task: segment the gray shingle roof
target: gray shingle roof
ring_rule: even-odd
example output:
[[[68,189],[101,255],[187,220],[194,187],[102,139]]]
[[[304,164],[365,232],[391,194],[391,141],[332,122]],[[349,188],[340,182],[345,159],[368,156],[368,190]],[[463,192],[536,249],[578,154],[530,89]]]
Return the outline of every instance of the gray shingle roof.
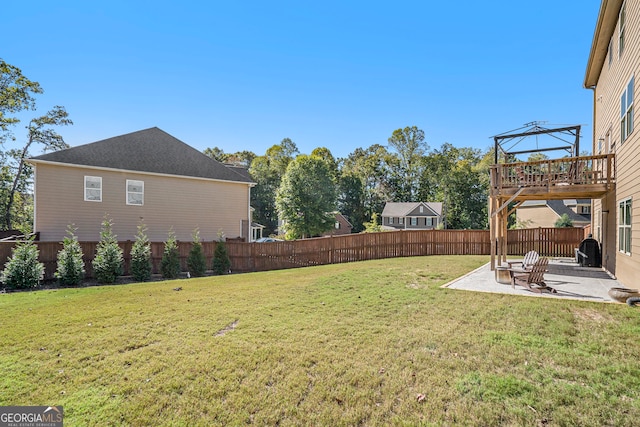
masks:
[[[530,200],[523,202],[521,206],[522,208],[540,206],[547,206],[559,216],[563,214],[567,214],[569,218],[573,221],[586,222],[590,222],[590,215],[579,214],[575,212],[567,206],[567,203],[575,202],[575,199],[568,199],[566,200]],[[578,202],[583,203],[590,201],[590,199],[578,199]]]
[[[229,181],[252,183],[251,179],[227,167],[158,128],[155,127],[135,132],[38,156],[32,158],[35,162],[42,161],[97,167],[202,178]]]
[[[433,211],[437,215],[442,215],[442,202],[387,202],[382,212],[382,216],[387,217],[403,217],[407,215],[414,210],[421,204],[425,206],[429,209]]]

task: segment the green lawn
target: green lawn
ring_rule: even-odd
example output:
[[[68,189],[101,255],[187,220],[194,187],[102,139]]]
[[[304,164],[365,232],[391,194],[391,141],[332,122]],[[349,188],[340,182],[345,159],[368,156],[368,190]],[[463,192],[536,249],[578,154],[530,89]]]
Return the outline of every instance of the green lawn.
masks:
[[[486,294],[443,289],[439,286],[489,261],[485,256],[435,256],[383,260],[271,272],[152,283],[17,293],[0,295],[0,405],[64,405],[66,425],[303,425],[326,426],[381,425],[640,425],[640,310],[623,305]]]

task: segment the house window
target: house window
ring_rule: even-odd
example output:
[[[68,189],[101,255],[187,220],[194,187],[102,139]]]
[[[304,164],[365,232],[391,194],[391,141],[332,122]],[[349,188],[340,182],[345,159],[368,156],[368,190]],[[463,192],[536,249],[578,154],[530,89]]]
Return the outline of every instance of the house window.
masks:
[[[340,222],[336,221],[335,224],[335,229],[340,229]]]
[[[619,203],[619,222],[618,226],[619,242],[619,251],[629,255],[631,254],[631,199],[627,199]]]
[[[126,180],[126,205],[137,205],[142,206],[144,203],[144,181],[132,180]]]
[[[627,86],[625,90],[621,96],[621,142],[624,142],[630,135],[633,131],[633,97],[634,81],[634,77],[632,77]]]
[[[422,213],[424,212],[424,206],[420,206],[419,210],[421,214]]]
[[[400,217],[399,219],[398,217],[398,222],[399,224],[403,224],[404,222],[404,218]]]
[[[613,37],[610,41],[608,48],[608,66],[610,67],[612,63],[613,53]]]
[[[591,206],[589,205],[580,205],[578,209],[578,213],[583,214],[591,214]]]
[[[102,202],[102,178],[93,176],[84,176],[84,200],[89,201]]]
[[[411,226],[417,226],[417,219],[416,217],[412,217],[410,218],[411,222]]]
[[[625,28],[626,14],[625,10],[626,6],[626,1],[622,6],[620,11],[619,18],[619,57],[621,57],[624,50],[625,44]]]
[[[393,224],[394,222],[394,217],[389,217],[389,224]]]
[[[426,218],[425,222],[426,226],[433,226],[433,218],[431,217],[427,217],[429,218]]]

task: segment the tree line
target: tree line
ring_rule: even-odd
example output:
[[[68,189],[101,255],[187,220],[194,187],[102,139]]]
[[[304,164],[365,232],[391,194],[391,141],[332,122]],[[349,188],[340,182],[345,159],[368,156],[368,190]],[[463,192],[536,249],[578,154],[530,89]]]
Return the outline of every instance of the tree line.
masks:
[[[379,216],[386,202],[443,202],[446,227],[454,229],[483,229],[488,227],[487,208],[489,184],[488,168],[492,162],[492,153],[472,148],[458,148],[446,142],[436,149],[431,149],[425,141],[424,132],[415,126],[396,129],[387,140],[387,145],[374,144],[366,148],[357,148],[345,158],[336,159],[327,147],[318,147],[309,154],[301,154],[293,141],[287,138],[267,149],[263,156],[249,151],[226,153],[218,147],[205,149],[204,153],[223,163],[247,167],[256,185],[252,190],[252,206],[255,210],[253,220],[265,226],[265,234],[277,233],[279,219],[284,221],[284,228],[288,237],[295,238],[314,236],[330,230],[335,221],[332,212],[337,211],[346,216],[352,224],[354,233],[364,231],[367,225],[379,224]]]

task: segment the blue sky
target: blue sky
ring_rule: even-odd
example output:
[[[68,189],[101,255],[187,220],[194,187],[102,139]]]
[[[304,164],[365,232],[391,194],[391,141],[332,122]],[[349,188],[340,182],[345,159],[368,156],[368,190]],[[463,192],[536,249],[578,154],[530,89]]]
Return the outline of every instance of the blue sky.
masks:
[[[424,130],[430,148],[439,148],[445,141],[459,147],[490,148],[493,135],[518,128],[530,121],[546,121],[548,125],[583,124],[582,148],[591,147],[592,93],[582,85],[599,5],[597,0],[565,1],[538,0],[534,2],[462,0],[458,2],[414,1],[214,1],[59,1],[4,2],[2,16],[4,38],[0,57],[43,86],[45,93],[38,97],[39,114],[56,105],[64,105],[75,125],[59,129],[68,144],[74,146],[156,126],[200,150],[216,146],[227,152],[250,150],[260,155],[287,136],[306,154],[318,147],[328,147],[335,157],[344,157],[357,148],[386,143],[394,129],[414,125]],[[14,129],[18,138],[24,135],[21,127]]]

